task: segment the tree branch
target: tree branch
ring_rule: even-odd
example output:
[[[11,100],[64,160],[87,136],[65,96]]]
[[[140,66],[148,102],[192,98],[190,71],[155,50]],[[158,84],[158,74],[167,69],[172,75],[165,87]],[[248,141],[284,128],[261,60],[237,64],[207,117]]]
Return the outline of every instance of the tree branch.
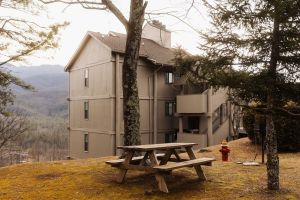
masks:
[[[282,111],[283,112],[291,116],[296,117],[300,117],[300,113],[295,113],[283,108],[275,107],[274,110]]]
[[[116,18],[123,24],[126,30],[128,29],[128,21],[120,10],[116,7],[111,0],[101,0],[100,2],[81,0],[38,0],[41,2],[45,4],[56,3],[62,3],[71,5],[74,4],[78,4],[82,6],[83,8],[90,9],[104,10],[106,9],[113,13]]]
[[[128,31],[128,21],[119,9],[109,0],[102,0],[103,4],[105,4],[105,5],[119,20],[124,26],[127,31]],[[146,3],[148,2],[145,2],[146,6],[147,5]]]

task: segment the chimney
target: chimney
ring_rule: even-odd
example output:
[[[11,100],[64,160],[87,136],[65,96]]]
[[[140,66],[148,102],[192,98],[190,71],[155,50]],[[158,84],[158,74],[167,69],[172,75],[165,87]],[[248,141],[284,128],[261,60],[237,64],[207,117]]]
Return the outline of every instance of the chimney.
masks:
[[[157,20],[154,20],[150,22],[147,22],[143,28],[142,37],[143,38],[149,39],[154,41],[162,46],[167,48],[171,48],[171,32],[166,29],[166,28],[167,27]]]

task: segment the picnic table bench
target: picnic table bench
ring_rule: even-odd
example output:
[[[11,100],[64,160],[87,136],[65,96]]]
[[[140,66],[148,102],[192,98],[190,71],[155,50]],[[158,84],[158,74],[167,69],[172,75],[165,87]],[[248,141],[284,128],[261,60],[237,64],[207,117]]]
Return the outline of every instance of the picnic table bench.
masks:
[[[149,172],[154,173],[156,179],[158,183],[159,190],[168,193],[168,189],[165,180],[165,175],[170,173],[173,170],[178,169],[184,167],[194,167],[197,174],[200,180],[206,180],[206,177],[200,165],[206,165],[211,166],[213,161],[215,161],[215,158],[196,158],[194,153],[192,147],[198,144],[192,143],[166,143],[162,144],[150,144],[146,145],[126,146],[121,146],[116,148],[125,150],[125,159],[119,159],[106,161],[106,163],[111,165],[113,167],[120,169],[120,172],[117,178],[117,182],[121,183],[124,181],[126,174],[128,170],[137,170]],[[177,152],[176,149],[181,149],[181,147],[185,149],[188,155],[189,159],[182,159]],[[142,152],[146,153],[142,156],[138,156],[134,157],[135,152],[138,152],[140,155]],[[156,151],[165,151],[165,153],[156,154]],[[174,158],[170,157],[173,155],[176,157]]]

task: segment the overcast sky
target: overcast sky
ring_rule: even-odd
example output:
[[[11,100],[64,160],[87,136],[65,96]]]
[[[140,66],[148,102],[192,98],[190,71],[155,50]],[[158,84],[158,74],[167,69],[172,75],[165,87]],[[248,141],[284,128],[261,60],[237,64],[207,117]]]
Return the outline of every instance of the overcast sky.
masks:
[[[29,61],[26,65],[54,64],[65,65],[75,51],[87,31],[94,31],[104,33],[111,31],[125,33],[125,29],[111,12],[100,10],[88,10],[78,6],[71,6],[67,7],[63,4],[57,3],[48,6],[48,18],[42,16],[42,20],[47,20],[47,24],[50,22],[60,22],[67,21],[71,24],[61,32],[60,47],[55,50],[50,50],[45,53],[41,53],[36,56],[26,59]],[[195,6],[198,9],[192,8],[190,11],[188,16],[186,18],[184,15],[190,6],[191,0],[149,0],[146,12],[168,12],[172,11],[172,14],[178,16],[183,19],[196,29],[203,30],[208,27],[208,18],[204,11],[203,7],[196,2]],[[174,47],[180,45],[191,53],[197,53],[197,47],[199,44],[199,36],[196,31],[195,31],[174,17],[166,15],[162,15],[160,16],[152,16],[159,20],[164,24],[165,24],[168,30],[172,31],[172,46]],[[128,18],[130,0],[115,0],[113,1],[124,14]]]

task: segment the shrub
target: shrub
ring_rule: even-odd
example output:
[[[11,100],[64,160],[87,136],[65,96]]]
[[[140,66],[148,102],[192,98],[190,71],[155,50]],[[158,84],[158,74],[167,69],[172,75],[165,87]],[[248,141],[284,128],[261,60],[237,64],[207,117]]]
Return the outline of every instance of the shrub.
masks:
[[[285,151],[291,151],[293,152],[300,151],[300,126],[299,119],[295,119],[288,116],[281,115],[278,115],[274,116],[274,123],[277,134],[278,144],[278,150],[282,152]],[[254,129],[254,122],[257,120],[260,131],[264,136],[265,134],[265,129],[266,125],[265,120],[265,116],[261,114],[255,114],[248,110],[244,112],[243,121],[243,125],[248,134],[249,139],[254,143],[261,144],[261,134],[255,134]]]

